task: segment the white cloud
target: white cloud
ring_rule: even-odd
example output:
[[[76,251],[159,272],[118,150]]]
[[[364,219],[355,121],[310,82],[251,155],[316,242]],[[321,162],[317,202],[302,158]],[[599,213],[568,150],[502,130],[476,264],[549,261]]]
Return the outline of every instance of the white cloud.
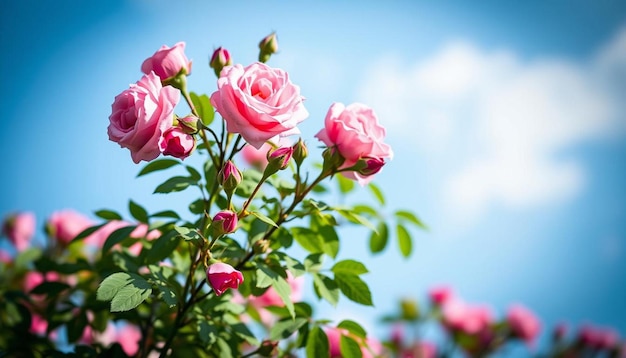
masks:
[[[538,58],[527,62],[511,51],[484,51],[469,42],[455,42],[445,45],[440,51],[413,65],[406,65],[396,58],[382,58],[372,68],[357,97],[374,108],[392,136],[405,136],[426,157],[434,158],[432,162],[445,163],[439,170],[447,172],[441,188],[443,196],[459,217],[473,218],[495,204],[518,208],[525,208],[569,199],[584,189],[586,177],[584,163],[564,152],[572,146],[623,132],[626,127],[624,100],[626,96],[626,28],[583,65],[563,58]]]

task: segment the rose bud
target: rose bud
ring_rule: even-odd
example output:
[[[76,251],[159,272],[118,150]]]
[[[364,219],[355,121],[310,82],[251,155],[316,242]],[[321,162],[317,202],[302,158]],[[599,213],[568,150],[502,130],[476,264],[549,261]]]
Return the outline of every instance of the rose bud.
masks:
[[[230,195],[233,193],[242,180],[242,173],[235,165],[232,161],[228,160],[219,172],[217,177],[218,181],[223,187],[227,194]]]
[[[5,219],[2,229],[2,233],[8,238],[18,251],[23,251],[29,246],[34,236],[36,223],[35,222],[35,215],[30,212],[22,212],[20,213],[16,213],[9,216]]]
[[[193,151],[195,149],[196,141],[192,135],[185,133],[185,131],[179,127],[172,127],[165,132],[159,144],[159,146],[163,154],[175,157],[180,159],[184,159],[190,155]]]
[[[267,155],[268,163],[265,169],[264,175],[268,176],[275,173],[280,170],[287,168],[291,159],[293,155],[294,149],[293,147],[281,147],[272,151],[268,151]]]
[[[233,64],[230,54],[226,49],[220,47],[215,50],[210,60],[209,66],[213,68],[215,73],[217,77],[220,77],[221,70],[226,66],[229,66]]]
[[[431,289],[428,293],[431,303],[435,306],[439,307],[443,305],[454,297],[454,293],[452,288],[447,286],[441,286]]]
[[[415,321],[420,318],[419,317],[419,309],[418,304],[416,301],[409,299],[403,299],[401,302],[401,307],[402,317],[404,320],[411,321]]]
[[[217,213],[214,217],[210,227],[212,236],[217,237],[227,234],[235,232],[237,228],[238,222],[238,218],[236,213],[232,211],[228,210],[224,210]]]
[[[305,158],[308,156],[308,149],[304,143],[301,138],[300,138],[297,143],[293,146],[293,156],[294,160],[298,166],[300,166]]]
[[[196,134],[198,131],[198,124],[199,118],[193,115],[188,115],[186,116],[181,118],[177,118],[175,122],[176,125],[182,129],[185,133],[190,134]]]
[[[359,160],[356,165],[360,169],[356,169],[358,173],[365,177],[373,175],[379,172],[385,164],[384,159],[380,158],[365,157]]]
[[[329,171],[334,174],[338,169],[340,167],[345,163],[345,159],[337,149],[336,147],[329,147],[322,152],[323,160],[323,171]]]
[[[141,69],[144,74],[149,74],[152,70],[158,76],[159,76],[162,82],[177,76],[180,74],[185,75],[191,74],[191,69],[192,65],[184,53],[185,46],[185,42],[179,42],[171,48],[165,45],[164,45],[151,56],[143,62]]]
[[[528,310],[526,307],[519,305],[513,305],[509,310],[507,314],[507,321],[514,335],[524,340],[527,344],[531,344],[540,332],[541,326],[539,321],[532,311]]]
[[[277,52],[278,46],[277,38],[275,33],[271,33],[271,34],[262,39],[259,45],[260,52],[259,55],[259,61],[264,63],[268,61],[271,55]]]
[[[219,296],[225,292],[229,288],[236,289],[244,280],[242,273],[234,269],[232,266],[225,263],[218,262],[210,265],[207,270],[207,280],[217,295]]]

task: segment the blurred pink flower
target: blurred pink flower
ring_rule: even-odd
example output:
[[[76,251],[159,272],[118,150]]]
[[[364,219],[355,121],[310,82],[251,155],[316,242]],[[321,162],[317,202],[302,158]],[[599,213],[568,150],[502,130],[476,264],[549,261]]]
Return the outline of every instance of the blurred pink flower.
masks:
[[[517,304],[510,307],[507,314],[507,321],[513,333],[522,339],[528,344],[532,344],[535,339],[540,333],[541,326],[539,321],[535,314],[522,305]]]
[[[4,221],[2,229],[4,235],[6,235],[18,251],[24,251],[29,245],[34,236],[36,223],[35,216],[33,212],[19,212],[8,216]]]
[[[448,286],[439,286],[431,289],[428,293],[431,302],[435,305],[439,306],[443,305],[455,296],[452,288]]]
[[[10,264],[13,260],[12,256],[6,251],[2,249],[0,249],[0,262],[6,264]]]
[[[424,341],[420,341],[415,343],[414,345],[406,349],[401,352],[400,358],[437,358],[437,348],[433,343]]]
[[[263,171],[267,165],[268,161],[267,158],[267,154],[272,148],[272,146],[266,142],[258,149],[248,144],[243,147],[241,154],[243,158],[246,163],[260,171]]]
[[[53,213],[49,218],[46,225],[49,235],[54,238],[60,243],[67,244],[75,238],[80,233],[86,229],[94,225],[93,221],[84,215],[70,209],[58,211]]]
[[[133,357],[137,352],[139,348],[139,342],[141,338],[141,333],[138,327],[127,323],[114,323],[109,320],[107,327],[104,332],[95,335],[95,341],[100,342],[103,346],[108,346],[114,343],[119,343],[126,354]]]
[[[447,301],[443,306],[442,313],[444,323],[449,329],[461,331],[468,334],[477,334],[487,329],[493,321],[491,310],[488,307],[480,305],[469,305],[457,299]]]

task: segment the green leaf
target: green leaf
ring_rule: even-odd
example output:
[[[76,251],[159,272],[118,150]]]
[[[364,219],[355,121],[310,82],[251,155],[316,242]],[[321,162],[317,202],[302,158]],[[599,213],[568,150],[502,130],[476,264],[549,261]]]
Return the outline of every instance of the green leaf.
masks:
[[[348,260],[343,260],[336,263],[331,269],[332,272],[336,274],[339,273],[339,274],[343,273],[347,274],[358,275],[364,274],[369,272],[365,266],[365,265],[360,262],[354,260],[346,259]]]
[[[172,218],[173,219],[179,220],[181,219],[179,215],[174,211],[170,210],[164,210],[166,211],[161,211],[150,215],[150,217]]]
[[[73,315],[72,319],[68,320],[66,324],[67,330],[67,338],[69,342],[74,342],[81,338],[83,334],[85,328],[88,324],[88,320],[86,315],[84,311],[82,311],[77,315]]]
[[[129,202],[129,211],[133,217],[134,218],[138,221],[142,223],[148,223],[148,221],[149,217],[147,212],[143,207],[131,200]]]
[[[116,212],[111,210],[103,209],[95,212],[93,213],[97,216],[103,219],[108,220],[123,220],[122,216]]]
[[[57,295],[61,292],[71,287],[65,283],[59,282],[54,282],[48,281],[40,284],[31,290],[30,293],[35,294],[45,294],[49,297],[53,297]]]
[[[339,238],[333,226],[326,224],[326,222],[331,221],[319,216],[315,215],[311,217],[311,229],[316,232],[318,236],[322,238],[323,242],[322,247],[323,252],[332,258],[335,258],[338,253],[339,249]],[[331,215],[327,215],[331,217]]]
[[[154,241],[146,256],[146,260],[148,264],[157,263],[163,260],[171,254],[176,248],[180,242],[179,237],[176,232],[171,231],[164,235],[163,235]]]
[[[158,159],[153,161],[152,161],[145,166],[139,173],[136,177],[142,176],[149,173],[166,169],[171,167],[175,165],[181,164],[180,161],[171,159]]]
[[[315,273],[320,271],[322,267],[323,258],[321,253],[316,253],[307,256],[304,261],[304,266],[306,271],[308,272]]]
[[[313,283],[317,294],[322,298],[329,302],[331,305],[336,306],[339,299],[339,295],[340,291],[337,285],[333,280],[326,276],[322,274],[313,274]]]
[[[352,338],[341,334],[340,339],[340,350],[342,358],[362,358],[362,353],[360,345]]]
[[[337,209],[336,211],[349,221],[353,223],[362,225],[366,227],[375,232],[377,231],[376,227],[368,220],[362,216],[357,214],[352,211],[343,209]]]
[[[355,186],[355,182],[352,180],[347,178],[342,175],[337,175],[336,177],[338,182],[339,188],[341,193],[346,194],[353,190]]]
[[[238,336],[242,338],[248,343],[254,346],[258,345],[261,343],[259,341],[244,323],[237,323],[235,324],[231,324],[230,327]]]
[[[271,219],[263,214],[259,212],[251,212],[249,213],[256,217],[263,222],[270,225],[278,228],[278,225]]]
[[[132,279],[130,275],[123,272],[119,272],[111,275],[104,279],[97,289],[97,299],[101,301],[109,301],[113,299],[119,290],[127,285]]]
[[[395,212],[395,216],[399,219],[403,219],[408,221],[425,230],[428,230],[428,227],[413,213],[409,211],[405,210],[399,210]]]
[[[342,320],[337,326],[337,328],[340,328],[345,329],[351,333],[357,336],[362,338],[366,338],[367,334],[367,333],[363,327],[356,322],[351,320]]]
[[[323,330],[319,326],[315,326],[309,333],[306,345],[306,358],[329,358],[330,354],[329,342],[327,336]]]
[[[356,275],[340,273],[335,273],[335,281],[343,294],[349,299],[357,303],[369,306],[373,306],[372,300],[371,293],[367,284]]]
[[[412,251],[412,240],[410,234],[402,224],[397,224],[396,231],[397,229],[398,242],[400,251],[404,257],[409,257]]]
[[[120,288],[111,301],[111,312],[121,312],[130,310],[136,307],[149,297],[152,292],[151,285],[145,280],[139,276],[133,275],[130,282],[124,287]]]
[[[116,230],[112,233],[109,236],[103,245],[102,250],[103,254],[107,252],[115,245],[119,243],[125,239],[129,237],[130,233],[135,230],[136,226],[128,226]]]
[[[290,319],[284,320],[278,322],[273,325],[270,331],[270,335],[269,339],[273,341],[278,340],[286,339],[288,338],[308,321],[306,318],[298,318],[294,319]]]
[[[281,276],[277,276],[279,277],[274,281],[273,286],[276,292],[278,293],[289,312],[292,318],[296,317],[295,316],[294,304],[290,296],[291,292],[291,288],[287,281]]]
[[[73,242],[81,240],[92,234],[96,231],[103,227],[107,223],[103,223],[105,224],[102,224],[90,227],[84,230],[75,237],[71,242]]]
[[[186,189],[191,185],[196,185],[198,181],[194,181],[192,178],[188,177],[179,176],[175,176],[167,180],[161,184],[155,189],[154,193],[163,193],[178,192]]]
[[[162,299],[168,306],[170,308],[172,308],[176,306],[178,302],[177,299],[175,292],[168,287],[166,286],[161,285],[157,286],[160,292],[158,298]]]
[[[193,104],[197,112],[205,126],[209,126],[213,122],[215,113],[213,108],[210,102],[210,98],[206,94],[198,95],[194,92],[190,92],[190,96]]]
[[[290,229],[293,237],[299,245],[306,250],[311,253],[324,253],[324,241],[322,237],[316,232],[308,228],[300,227],[295,227]]]
[[[201,214],[204,212],[204,208],[205,202],[203,199],[197,199],[189,205],[189,209],[191,213],[196,214]]]
[[[384,196],[380,188],[372,182],[370,182],[370,183],[368,186],[378,201],[381,205],[385,205],[385,201]]]
[[[373,253],[377,253],[383,251],[387,245],[389,233],[388,232],[388,228],[387,224],[383,221],[381,221],[378,226],[377,232],[372,232],[370,239],[370,251]]]
[[[193,167],[191,166],[186,166],[187,171],[189,172],[190,176],[191,179],[196,181],[196,182],[201,180],[202,178],[201,174]]]

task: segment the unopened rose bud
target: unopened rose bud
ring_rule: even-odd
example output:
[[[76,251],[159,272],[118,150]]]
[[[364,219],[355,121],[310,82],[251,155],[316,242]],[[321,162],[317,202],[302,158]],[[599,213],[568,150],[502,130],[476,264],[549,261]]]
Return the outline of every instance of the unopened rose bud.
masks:
[[[266,239],[262,239],[255,242],[254,242],[253,246],[253,250],[255,254],[261,254],[267,252],[270,246],[270,241]]]
[[[418,319],[419,317],[419,312],[418,305],[416,301],[411,299],[403,299],[401,302],[401,314],[403,319],[409,321],[414,321]]]
[[[228,288],[237,289],[238,287],[244,280],[242,273],[226,263],[217,262],[210,265],[207,270],[207,280],[218,297],[225,292]]]
[[[175,124],[182,129],[182,131],[186,133],[187,134],[196,134],[198,131],[198,124],[199,118],[193,115],[189,115],[184,117],[178,118],[176,119]]]
[[[238,218],[236,213],[232,211],[228,210],[224,210],[217,213],[214,217],[210,227],[211,233],[213,237],[218,237],[223,235],[232,233],[236,231],[238,223]]]
[[[308,149],[304,143],[301,138],[300,138],[297,143],[293,146],[293,157],[298,166],[300,166],[305,158],[308,156]]]
[[[218,174],[218,182],[221,184],[228,195],[232,195],[235,190],[242,180],[242,174],[232,161],[228,160],[224,165]]]
[[[193,151],[195,149],[196,143],[195,137],[186,133],[179,127],[172,127],[165,132],[159,143],[159,147],[163,154],[175,157],[180,159],[184,159],[190,155]]]
[[[259,45],[260,52],[259,55],[259,61],[264,63],[268,61],[272,54],[276,53],[278,49],[278,45],[277,38],[275,33],[271,33],[271,34],[262,39]]]
[[[293,147],[282,147],[272,150],[268,151],[267,155],[268,163],[265,169],[264,175],[270,175],[280,170],[287,168],[291,159],[293,155],[294,149]]]
[[[359,166],[358,173],[364,176],[370,176],[375,174],[379,172],[385,164],[385,161],[381,158],[364,157],[360,159],[356,166]]]
[[[232,60],[230,54],[227,50],[222,47],[215,50],[210,60],[210,67],[213,68],[215,73],[217,77],[220,77],[221,70],[226,66],[232,65]]]

